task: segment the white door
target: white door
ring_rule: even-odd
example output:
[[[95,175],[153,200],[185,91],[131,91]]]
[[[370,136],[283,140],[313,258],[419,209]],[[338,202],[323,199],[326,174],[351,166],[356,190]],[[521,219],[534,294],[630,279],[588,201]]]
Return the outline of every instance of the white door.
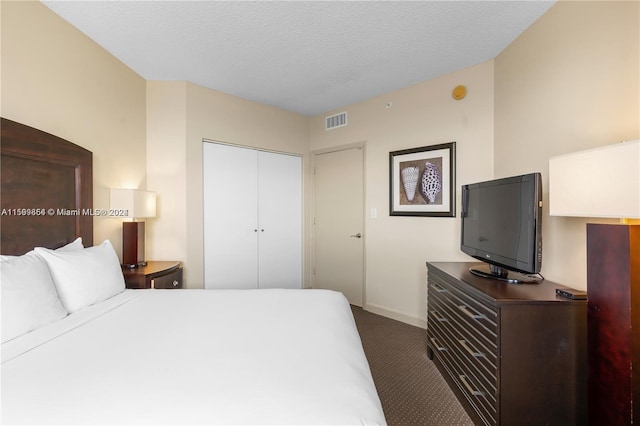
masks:
[[[346,149],[314,155],[314,264],[313,287],[341,291],[353,305],[362,306],[363,302],[364,270],[364,242],[363,215],[364,207],[363,184],[363,147]]]
[[[204,266],[205,288],[216,289],[228,288],[237,289],[262,288],[302,288],[302,162],[299,156],[258,151],[254,149],[204,142],[203,149]]]
[[[259,152],[258,194],[259,222],[259,248],[258,252],[259,288],[302,288],[302,166],[301,157],[297,156],[267,152]]]
[[[232,288],[256,288],[258,276],[258,253],[257,238],[258,204],[257,188],[258,170],[257,166],[258,156],[255,150],[214,143],[203,143],[203,152],[204,266],[205,289]]]

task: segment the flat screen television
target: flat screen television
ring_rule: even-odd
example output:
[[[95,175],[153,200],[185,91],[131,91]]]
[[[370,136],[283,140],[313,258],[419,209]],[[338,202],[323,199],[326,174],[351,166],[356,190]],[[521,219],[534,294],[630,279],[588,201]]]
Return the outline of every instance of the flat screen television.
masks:
[[[462,189],[461,251],[485,263],[470,270],[475,275],[502,280],[513,283],[533,283],[541,281],[542,241],[541,225],[542,211],[542,185],[540,172],[464,185]]]

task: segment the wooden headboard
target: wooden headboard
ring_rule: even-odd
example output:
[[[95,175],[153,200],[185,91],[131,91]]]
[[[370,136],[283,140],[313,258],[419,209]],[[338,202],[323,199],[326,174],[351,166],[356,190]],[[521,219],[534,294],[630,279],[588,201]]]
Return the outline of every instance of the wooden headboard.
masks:
[[[92,152],[61,138],[1,117],[1,169],[0,205],[2,210],[0,233],[0,254],[22,255],[36,246],[52,248],[60,247],[81,236],[85,246],[93,246],[93,217],[90,212],[93,205]]]

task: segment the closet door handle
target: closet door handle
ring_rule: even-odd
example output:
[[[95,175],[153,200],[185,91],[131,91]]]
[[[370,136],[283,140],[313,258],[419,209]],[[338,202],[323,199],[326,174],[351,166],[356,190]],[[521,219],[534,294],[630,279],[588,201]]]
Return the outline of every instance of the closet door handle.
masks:
[[[350,237],[357,238],[361,238],[362,236],[362,234],[360,233],[356,233],[358,234],[350,235]]]

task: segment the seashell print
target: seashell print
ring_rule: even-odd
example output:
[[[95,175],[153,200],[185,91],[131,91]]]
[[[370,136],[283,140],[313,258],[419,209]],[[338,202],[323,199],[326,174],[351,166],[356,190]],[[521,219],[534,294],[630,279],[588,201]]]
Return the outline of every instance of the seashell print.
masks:
[[[408,201],[412,201],[415,197],[415,193],[419,177],[419,168],[414,166],[402,168],[401,173],[404,188]]]
[[[422,176],[422,183],[421,188],[423,193],[430,203],[434,203],[437,195],[441,191],[442,185],[440,175],[437,167],[433,164],[429,162],[426,162],[424,172]]]

